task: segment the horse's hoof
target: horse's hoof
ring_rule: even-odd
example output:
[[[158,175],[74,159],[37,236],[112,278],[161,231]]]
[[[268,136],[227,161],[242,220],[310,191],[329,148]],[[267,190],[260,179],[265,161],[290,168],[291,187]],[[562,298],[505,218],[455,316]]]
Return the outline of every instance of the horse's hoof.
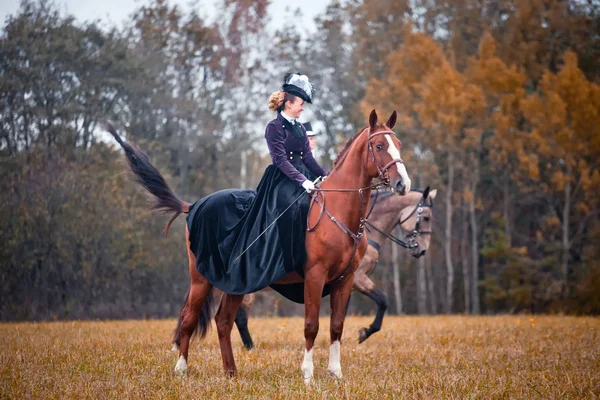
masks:
[[[188,377],[187,376],[187,363],[184,357],[182,356],[181,355],[175,367],[175,373],[181,377],[184,378]]]
[[[341,370],[341,366],[331,367],[331,365],[328,369],[329,374],[338,379],[343,379],[342,371]]]
[[[368,337],[368,332],[366,328],[361,328],[359,331],[359,338],[358,342],[359,344],[365,341],[369,336]]]
[[[226,370],[228,371],[224,371],[225,375],[225,377],[230,379],[234,378],[236,374],[236,370]]]
[[[180,352],[179,351],[179,348],[178,347],[174,342],[173,345],[170,351],[176,353]]]
[[[308,368],[303,366],[302,371],[303,378],[305,385],[309,386],[310,385],[312,384],[313,380],[314,373],[314,369],[312,368]]]

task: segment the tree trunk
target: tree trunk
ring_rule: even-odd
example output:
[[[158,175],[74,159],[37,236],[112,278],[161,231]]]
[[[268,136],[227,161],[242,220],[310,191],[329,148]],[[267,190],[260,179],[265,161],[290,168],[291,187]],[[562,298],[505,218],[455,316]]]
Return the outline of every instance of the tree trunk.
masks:
[[[510,217],[510,196],[509,179],[509,175],[505,168],[503,179],[503,213],[504,221],[505,243],[506,247],[508,248],[512,246],[511,228]]]
[[[417,274],[417,286],[418,310],[418,314],[422,315],[427,314],[427,298],[426,275],[426,267],[425,258],[428,256],[423,256],[418,259]]]
[[[471,291],[472,307],[471,309],[473,314],[481,314],[479,294],[479,247],[476,208],[476,204],[478,184],[480,178],[479,171],[479,161],[475,155],[474,157],[474,163],[475,167],[473,173],[471,184],[471,197],[469,203],[469,210],[471,229],[471,264],[472,268]]]
[[[447,272],[445,311],[448,314],[452,312],[453,306],[454,267],[452,259],[452,228],[453,206],[452,202],[454,173],[454,159],[452,151],[449,151],[448,156],[448,183],[446,193],[446,214],[445,241],[444,245],[445,255],[445,261]]]
[[[468,243],[467,245],[468,229],[468,217],[467,213],[463,211],[462,226],[462,232],[460,246],[460,255],[462,267],[463,284],[464,298],[464,310],[465,314],[470,314],[470,309],[471,302],[470,291],[471,287],[470,280],[469,267],[467,251]]]
[[[392,256],[393,272],[394,294],[396,307],[396,311],[398,315],[403,314],[403,310],[401,292],[400,269],[400,263],[398,250],[398,246],[392,245]]]
[[[562,220],[562,258],[561,262],[563,278],[563,289],[562,291],[563,299],[568,296],[568,277],[570,241],[569,232],[570,217],[571,197],[571,178],[572,168],[569,162],[567,166],[566,180],[565,185],[565,195]]]
[[[435,290],[435,281],[431,266],[432,264],[432,256],[425,257],[425,267],[427,275],[427,282],[429,294],[430,304],[430,310],[431,314],[438,314],[437,303],[437,298]]]
[[[481,314],[479,294],[479,285],[478,287],[479,278],[478,274],[479,268],[479,251],[477,223],[476,217],[475,198],[477,183],[474,177],[472,188],[472,196],[469,205],[469,209],[471,229],[471,257],[472,275],[471,284],[472,314]]]

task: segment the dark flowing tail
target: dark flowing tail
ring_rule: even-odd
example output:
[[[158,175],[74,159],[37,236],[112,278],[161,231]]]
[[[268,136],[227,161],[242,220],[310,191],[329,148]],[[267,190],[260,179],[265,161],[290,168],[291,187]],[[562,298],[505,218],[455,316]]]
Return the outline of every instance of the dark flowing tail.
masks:
[[[190,204],[179,199],[169,187],[165,180],[158,170],[152,165],[146,153],[139,149],[125,143],[115,129],[110,123],[106,123],[105,128],[115,139],[121,146],[124,150],[130,167],[136,178],[136,181],[142,185],[149,192],[154,196],[154,200],[151,205],[151,209],[161,211],[165,214],[173,212],[175,213],[164,228],[165,235],[167,235],[172,223],[180,214],[189,212]]]
[[[211,290],[207,296],[201,309],[198,319],[198,323],[194,326],[194,330],[192,332],[192,337],[199,333],[201,340],[205,337],[211,326],[211,322],[213,303],[214,302],[213,291]],[[179,316],[177,326],[174,332],[173,343],[180,347],[181,341],[181,327],[189,298],[190,290],[188,290]]]

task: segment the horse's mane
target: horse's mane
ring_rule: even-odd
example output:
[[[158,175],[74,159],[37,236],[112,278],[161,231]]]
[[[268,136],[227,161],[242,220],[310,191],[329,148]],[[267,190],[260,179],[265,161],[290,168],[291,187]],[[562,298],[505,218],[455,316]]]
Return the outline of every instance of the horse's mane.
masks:
[[[338,164],[345,156],[348,150],[359,135],[363,132],[365,128],[367,127],[363,128],[356,134],[350,139],[347,142],[342,150],[338,155],[335,160],[333,164],[334,169]]]
[[[356,134],[347,142],[345,146],[336,158],[336,159],[333,164],[334,169],[339,163],[343,161],[349,149],[354,142],[367,127],[362,127],[364,128],[361,128],[357,134]],[[382,124],[377,124],[378,128]]]

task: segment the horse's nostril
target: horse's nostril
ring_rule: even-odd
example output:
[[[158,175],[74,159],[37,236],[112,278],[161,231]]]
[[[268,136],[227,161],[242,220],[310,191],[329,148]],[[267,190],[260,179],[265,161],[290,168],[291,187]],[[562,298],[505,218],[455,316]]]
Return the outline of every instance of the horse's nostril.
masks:
[[[402,181],[398,181],[398,183],[396,185],[396,190],[399,192],[403,192],[405,187],[404,183]]]

